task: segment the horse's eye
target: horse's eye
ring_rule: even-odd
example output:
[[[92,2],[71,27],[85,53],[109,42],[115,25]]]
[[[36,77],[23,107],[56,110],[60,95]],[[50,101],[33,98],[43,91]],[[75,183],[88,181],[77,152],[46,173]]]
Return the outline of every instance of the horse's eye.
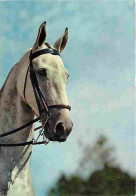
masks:
[[[40,69],[37,71],[40,76],[45,77],[47,74],[46,69]]]

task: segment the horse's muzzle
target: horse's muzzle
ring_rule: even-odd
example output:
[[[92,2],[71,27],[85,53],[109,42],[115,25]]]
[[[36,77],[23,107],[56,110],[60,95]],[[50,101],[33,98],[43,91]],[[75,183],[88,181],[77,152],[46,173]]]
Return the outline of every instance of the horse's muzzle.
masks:
[[[48,123],[47,123],[45,127],[44,132],[45,137],[46,137],[51,141],[65,142],[72,129],[73,125],[73,123],[70,124],[72,125],[66,128],[64,124],[62,123],[64,122],[58,122],[54,130],[50,130],[50,127]]]

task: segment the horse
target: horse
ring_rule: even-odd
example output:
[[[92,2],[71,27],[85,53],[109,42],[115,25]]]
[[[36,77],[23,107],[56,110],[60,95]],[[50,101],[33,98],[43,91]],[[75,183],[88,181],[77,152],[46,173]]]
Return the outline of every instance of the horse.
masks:
[[[70,114],[70,108],[66,92],[66,85],[69,74],[68,70],[65,68],[60,54],[66,46],[68,38],[68,29],[67,27],[61,37],[52,45],[46,42],[47,35],[46,26],[46,22],[44,22],[40,25],[36,40],[32,48],[28,49],[21,59],[13,67],[9,73],[5,82],[0,91],[0,109],[1,113],[0,118],[0,196],[35,196],[35,194],[30,171],[30,159],[33,145],[43,143],[47,144],[49,141],[60,142],[65,142],[67,138],[72,130],[73,124]],[[43,135],[46,139],[41,142],[34,141],[34,127],[33,123],[39,120],[41,122],[42,132],[39,133],[39,136]]]

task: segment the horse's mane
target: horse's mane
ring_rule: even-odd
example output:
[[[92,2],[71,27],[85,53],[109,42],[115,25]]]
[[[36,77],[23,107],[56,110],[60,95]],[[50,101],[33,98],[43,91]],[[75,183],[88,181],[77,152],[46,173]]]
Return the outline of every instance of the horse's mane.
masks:
[[[1,97],[4,89],[6,85],[7,81],[8,80],[11,73],[13,69],[17,64],[15,64],[12,68],[8,74],[8,75],[3,85],[0,90],[0,103],[1,101]]]

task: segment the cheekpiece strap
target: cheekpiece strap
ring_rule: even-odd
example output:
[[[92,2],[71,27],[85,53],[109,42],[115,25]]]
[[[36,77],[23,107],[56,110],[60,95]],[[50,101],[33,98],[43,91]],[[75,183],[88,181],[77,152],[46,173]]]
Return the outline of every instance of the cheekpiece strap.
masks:
[[[31,60],[32,60],[37,57],[41,55],[49,53],[55,55],[59,55],[60,57],[60,53],[56,50],[51,48],[46,48],[48,49],[43,49],[33,53],[30,55]]]

